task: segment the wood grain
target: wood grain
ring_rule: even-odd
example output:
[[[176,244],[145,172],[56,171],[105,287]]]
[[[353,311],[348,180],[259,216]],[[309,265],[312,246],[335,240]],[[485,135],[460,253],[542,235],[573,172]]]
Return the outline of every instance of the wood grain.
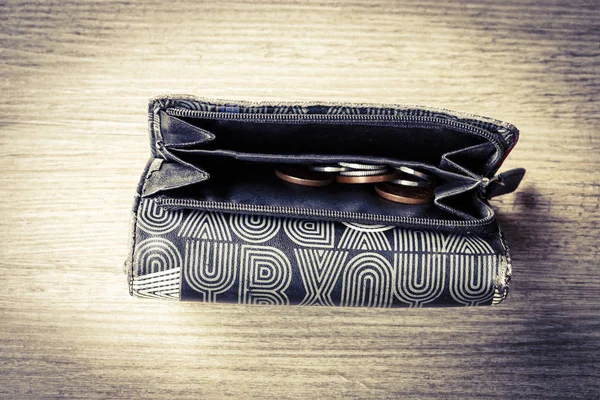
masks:
[[[600,13],[596,2],[506,1],[441,2],[423,0],[384,2],[205,2],[53,1],[3,2],[0,6],[0,156],[2,163],[0,209],[0,396],[4,398],[251,398],[597,398],[600,394],[600,158],[598,98],[600,91]],[[493,201],[513,252],[514,277],[508,301],[500,307],[473,309],[391,310],[249,307],[143,301],[129,298],[121,266],[127,251],[128,217],[135,185],[148,155],[146,113],[147,98],[164,93],[187,93],[219,98],[385,102],[431,105],[488,115],[514,123],[522,130],[521,141],[504,167],[526,167],[529,172],[519,192]]]

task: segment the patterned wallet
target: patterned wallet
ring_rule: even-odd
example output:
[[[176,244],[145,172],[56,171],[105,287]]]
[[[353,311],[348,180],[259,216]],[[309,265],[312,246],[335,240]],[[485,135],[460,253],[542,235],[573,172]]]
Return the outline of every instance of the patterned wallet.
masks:
[[[506,298],[512,269],[508,249],[487,199],[516,189],[525,171],[518,169],[494,175],[518,139],[518,130],[508,123],[453,111],[398,105],[319,103],[261,103],[205,99],[188,96],[162,96],[149,101],[150,157],[139,184],[132,212],[131,251],[125,265],[131,295],[140,297],[254,304],[388,307],[407,307],[498,304]]]

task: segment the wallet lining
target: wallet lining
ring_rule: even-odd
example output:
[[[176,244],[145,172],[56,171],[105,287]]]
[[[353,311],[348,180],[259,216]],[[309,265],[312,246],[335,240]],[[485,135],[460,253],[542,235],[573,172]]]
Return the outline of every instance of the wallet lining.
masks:
[[[468,200],[468,206],[455,210],[452,206],[439,207],[432,203],[424,205],[408,205],[390,202],[377,196],[372,184],[366,185],[357,184],[351,185],[335,183],[324,187],[309,187],[291,184],[283,181],[275,176],[275,170],[280,160],[275,156],[253,154],[234,152],[222,152],[207,150],[179,150],[173,149],[168,152],[173,158],[197,167],[210,175],[209,180],[170,192],[171,196],[192,198],[203,201],[252,205],[275,205],[285,207],[310,208],[370,214],[391,215],[438,219],[474,219],[487,216],[490,210],[480,208],[478,201]],[[452,198],[466,192],[465,197],[475,196],[472,190],[477,181],[434,168],[438,177],[442,177],[448,183],[437,189],[441,194],[446,186],[446,192],[452,192]],[[299,163],[295,156],[287,156],[286,163]],[[370,162],[383,163],[383,159],[369,158]],[[304,155],[303,163],[315,155]],[[355,157],[351,161],[364,161]],[[315,159],[323,159],[322,155]]]
[[[168,187],[169,195],[175,197],[186,197],[205,201],[249,205],[274,205],[289,207],[328,209],[352,212],[443,219],[469,220],[490,217],[491,209],[476,198],[477,182],[492,169],[498,156],[497,145],[473,133],[435,124],[370,121],[345,121],[332,123],[230,120],[176,117],[162,113],[161,118],[167,124],[162,127],[170,137],[161,154],[169,161],[183,164],[209,174],[210,178],[201,182]],[[376,196],[372,185],[350,185],[336,184],[318,188],[298,186],[280,180],[274,175],[275,163],[319,163],[346,161],[419,167],[438,176],[445,183],[436,189],[436,203],[416,206],[393,203]]]
[[[223,149],[253,153],[294,154],[318,153],[323,154],[351,154],[365,156],[390,157],[408,161],[414,161],[437,165],[444,154],[457,151],[483,143],[490,143],[483,138],[475,135],[442,127],[395,126],[388,123],[384,126],[380,125],[343,123],[333,124],[311,123],[294,124],[194,119],[183,119],[187,122],[213,134],[216,138],[201,145],[205,149]],[[487,160],[480,160],[483,164]]]

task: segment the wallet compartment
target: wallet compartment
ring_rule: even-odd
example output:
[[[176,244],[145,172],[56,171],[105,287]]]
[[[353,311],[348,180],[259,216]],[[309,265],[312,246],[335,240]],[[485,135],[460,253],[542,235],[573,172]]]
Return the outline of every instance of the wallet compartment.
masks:
[[[168,108],[154,111],[155,125],[159,127],[154,138],[156,155],[165,160],[153,175],[153,181],[144,192],[145,196],[159,195],[164,204],[173,207],[194,204],[195,208],[210,207],[223,210],[274,214],[308,216],[307,210],[320,210],[309,214],[322,217],[403,224],[441,226],[484,226],[493,220],[494,212],[481,195],[480,184],[503,155],[504,145],[497,137],[483,129],[450,119],[426,117],[403,118],[392,115],[357,116],[353,115],[277,115],[192,111],[179,108]],[[350,161],[376,164],[403,165],[420,168],[438,177],[441,183],[436,189],[435,203],[425,205],[408,205],[393,203],[376,196],[371,186],[360,188],[355,185],[334,185],[322,188],[306,188],[279,181],[274,175],[275,163],[320,163]],[[175,174],[168,169],[178,169]]]

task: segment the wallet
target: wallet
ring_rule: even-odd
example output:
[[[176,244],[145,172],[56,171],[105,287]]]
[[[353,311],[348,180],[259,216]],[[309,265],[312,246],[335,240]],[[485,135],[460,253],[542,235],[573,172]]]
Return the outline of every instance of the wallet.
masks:
[[[125,263],[130,293],[136,297],[246,304],[393,307],[496,305],[506,299],[512,266],[508,248],[488,199],[514,191],[526,172],[519,168],[496,175],[499,168],[518,140],[518,131],[513,125],[489,118],[441,109],[405,105],[310,102],[256,102],[220,100],[178,95],[153,98],[149,104],[150,157],[139,182],[132,211],[129,254]]]

